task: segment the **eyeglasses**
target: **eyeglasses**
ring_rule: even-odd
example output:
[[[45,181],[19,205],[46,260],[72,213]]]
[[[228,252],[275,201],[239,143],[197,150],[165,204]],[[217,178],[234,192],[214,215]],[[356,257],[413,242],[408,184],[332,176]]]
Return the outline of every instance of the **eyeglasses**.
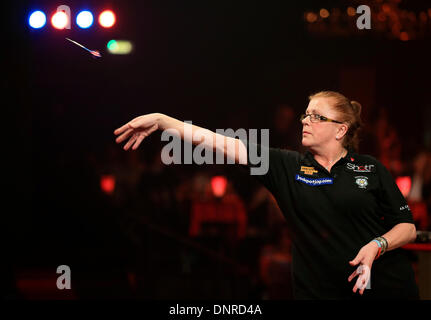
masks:
[[[300,120],[301,122],[309,116],[310,116],[310,120],[312,123],[321,122],[331,122],[338,123],[342,124],[344,122],[342,122],[325,117],[318,114],[302,114],[300,118]]]

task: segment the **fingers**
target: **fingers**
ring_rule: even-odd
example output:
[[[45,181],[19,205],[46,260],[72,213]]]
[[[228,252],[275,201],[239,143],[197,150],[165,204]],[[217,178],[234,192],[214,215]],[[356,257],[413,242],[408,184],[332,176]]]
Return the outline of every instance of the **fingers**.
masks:
[[[114,132],[115,135],[118,135],[122,133],[128,129],[131,128],[130,123],[130,122],[126,124],[121,127],[116,129]]]
[[[139,117],[134,119],[128,123],[119,128],[114,131],[114,134],[119,135],[116,139],[116,143],[120,143],[124,141],[129,138],[128,142],[124,145],[123,149],[127,150],[133,145],[132,149],[136,150],[144,139],[152,133],[158,129],[158,124],[154,123],[151,127],[147,128],[141,123],[138,123],[144,119]],[[140,129],[138,128],[143,127]]]
[[[360,275],[357,280],[355,285],[353,289],[353,292],[356,293],[357,289],[360,289],[359,292],[362,295],[366,287],[368,281],[367,280],[363,275]]]
[[[158,129],[158,125],[156,124],[151,127],[151,128],[146,131],[139,134],[138,138],[137,138],[135,143],[132,148],[134,150],[136,150],[139,146],[143,139],[150,135],[150,134]]]
[[[349,261],[349,263],[351,266],[355,266],[359,264],[361,262],[362,258],[362,256],[360,252],[358,254],[353,260]],[[348,278],[348,280],[349,282],[360,273],[361,270],[359,266]],[[355,284],[354,291],[355,293],[357,288]]]
[[[358,273],[356,269],[348,278],[348,280],[349,282],[358,275]]]
[[[125,145],[123,148],[123,149],[127,151],[130,147],[136,140],[138,137],[138,135],[136,134],[134,134]]]
[[[348,278],[349,283],[354,277],[359,276],[352,290],[355,294],[359,290],[359,294],[363,295],[365,289],[368,286],[371,274],[371,267],[374,257],[372,257],[370,261],[370,255],[375,254],[369,250],[369,246],[364,246],[353,260],[349,261],[350,266],[356,266],[360,264],[352,274]]]
[[[355,287],[360,289],[359,293],[362,295],[363,294],[366,287],[367,283],[368,282],[366,278],[361,275],[362,276],[359,276],[356,285],[355,283]],[[355,290],[354,292],[356,292]]]
[[[118,137],[116,139],[116,143],[120,143],[124,141],[126,139],[132,134],[134,129],[131,129],[131,128],[127,130],[122,134]]]
[[[359,261],[356,257],[354,260],[350,261],[349,262],[350,265],[352,266],[356,266],[359,262]]]
[[[355,283],[355,285],[352,291],[353,291],[355,294],[358,289],[357,285]],[[363,288],[359,290],[359,294],[363,295],[365,288]]]
[[[358,289],[356,283],[355,286],[354,286],[352,291],[355,293],[356,293],[357,289]]]
[[[363,257],[360,253],[353,259],[353,260],[348,263],[352,266],[355,266],[359,264],[362,261]]]
[[[371,275],[369,266],[362,264],[349,276],[348,281],[350,282],[355,276],[359,275],[357,280],[352,290],[355,294],[359,288],[359,294],[363,294],[365,289],[366,289],[370,279],[370,275]]]
[[[359,267],[357,270],[355,270],[349,278],[349,282],[355,277],[358,275],[360,275],[359,276],[352,290],[355,294],[357,292],[358,288],[363,288],[359,285],[363,282],[362,281],[361,277],[360,272],[358,272]]]
[[[140,144],[146,136],[144,134],[140,134],[137,138],[132,148],[134,150],[136,150],[139,146]]]

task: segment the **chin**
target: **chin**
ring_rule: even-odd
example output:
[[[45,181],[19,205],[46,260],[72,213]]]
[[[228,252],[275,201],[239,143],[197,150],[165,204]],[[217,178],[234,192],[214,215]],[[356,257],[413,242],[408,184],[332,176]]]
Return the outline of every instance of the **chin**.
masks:
[[[301,144],[302,142],[302,146],[307,147],[309,147],[311,145],[306,139],[302,139]]]

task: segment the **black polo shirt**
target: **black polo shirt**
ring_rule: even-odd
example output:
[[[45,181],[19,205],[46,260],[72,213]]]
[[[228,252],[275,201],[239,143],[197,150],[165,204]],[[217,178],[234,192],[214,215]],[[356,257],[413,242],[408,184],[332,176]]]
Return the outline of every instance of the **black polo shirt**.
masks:
[[[336,163],[329,172],[315,160],[310,151],[303,154],[294,151],[265,147],[269,153],[269,169],[266,174],[254,176],[273,194],[286,220],[292,239],[292,262],[293,288],[296,299],[347,299],[358,296],[351,293],[357,278],[348,283],[348,276],[356,269],[348,264],[353,259],[362,247],[376,237],[382,235],[399,223],[413,223],[413,218],[407,203],[387,169],[374,157],[355,153],[350,150],[347,155]],[[396,249],[386,253],[374,262],[371,272],[371,289],[366,289],[362,298],[418,298],[418,292],[410,262],[403,249]],[[257,150],[261,154],[262,145],[257,145]],[[259,166],[248,163],[248,167]]]

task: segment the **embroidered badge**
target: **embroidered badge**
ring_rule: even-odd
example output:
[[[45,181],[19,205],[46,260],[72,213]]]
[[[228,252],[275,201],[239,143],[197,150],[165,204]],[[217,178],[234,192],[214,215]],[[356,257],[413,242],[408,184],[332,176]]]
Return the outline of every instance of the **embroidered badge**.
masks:
[[[365,189],[367,187],[368,183],[368,177],[362,176],[356,176],[356,181],[355,181],[357,185],[358,185],[360,189],[361,188]]]
[[[351,171],[361,173],[370,173],[375,172],[375,165],[371,164],[365,165],[356,165],[352,163],[347,163],[346,166],[347,171]]]
[[[301,166],[301,167],[300,171],[304,172],[304,174],[310,175],[314,175],[312,174],[319,172],[313,167]]]
[[[295,180],[302,182],[308,185],[315,186],[325,185],[329,184],[333,184],[333,178],[324,178],[312,179],[300,176],[298,173],[295,177]]]

